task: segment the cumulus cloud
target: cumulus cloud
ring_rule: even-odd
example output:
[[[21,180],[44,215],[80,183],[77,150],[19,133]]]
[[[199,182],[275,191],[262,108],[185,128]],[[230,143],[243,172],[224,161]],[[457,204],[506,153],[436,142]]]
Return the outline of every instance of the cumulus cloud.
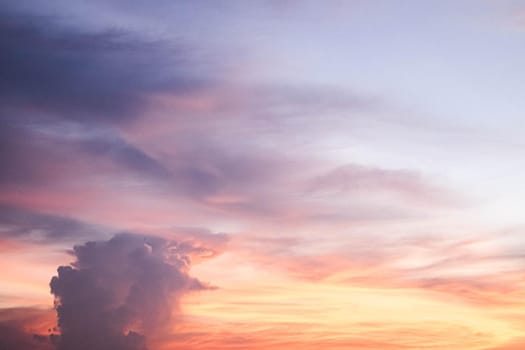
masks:
[[[146,350],[148,341],[166,332],[173,319],[173,310],[176,310],[181,296],[187,292],[209,288],[207,285],[189,276],[191,248],[186,246],[157,237],[128,234],[120,234],[107,241],[95,241],[74,247],[73,253],[76,259],[71,265],[58,267],[58,276],[53,277],[50,284],[52,293],[55,297],[55,303],[61,335],[58,350]]]

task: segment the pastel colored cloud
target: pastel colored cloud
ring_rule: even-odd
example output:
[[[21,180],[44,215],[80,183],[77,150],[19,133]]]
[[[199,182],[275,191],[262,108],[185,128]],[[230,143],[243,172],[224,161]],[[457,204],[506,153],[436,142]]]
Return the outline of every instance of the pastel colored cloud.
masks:
[[[485,20],[520,6],[506,2],[410,1],[401,7],[384,1],[317,4],[313,2],[168,2],[74,1],[35,2],[9,0],[0,12],[0,261],[0,349],[77,350],[88,349],[212,350],[229,349],[432,349],[499,350],[522,349],[524,334],[523,219],[521,131],[524,55],[521,32],[506,30]]]

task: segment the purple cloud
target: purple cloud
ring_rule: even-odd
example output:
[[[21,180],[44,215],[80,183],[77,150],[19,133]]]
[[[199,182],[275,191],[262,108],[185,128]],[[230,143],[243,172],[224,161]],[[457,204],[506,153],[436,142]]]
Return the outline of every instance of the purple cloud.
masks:
[[[23,208],[0,203],[0,222],[3,227],[0,233],[0,239],[13,239],[23,241],[28,241],[34,243],[54,243],[83,240],[100,236],[104,233],[104,228],[65,216],[53,215],[38,212]]]
[[[35,324],[42,323],[46,323],[50,310],[44,310],[32,308],[7,308],[5,309],[0,309],[0,349],[5,350],[51,350],[55,348],[56,335],[47,335],[38,333]],[[52,331],[52,329],[48,329],[48,333]]]
[[[186,60],[185,53],[164,43],[156,42],[149,42],[129,33],[112,30],[93,32],[86,32],[57,24],[56,20],[39,16],[20,15],[3,11],[0,15],[0,48],[3,53],[0,62],[2,77],[0,84],[0,101],[2,101],[2,113],[6,119],[14,111],[23,115],[50,116],[71,120],[87,122],[100,121],[116,121],[137,116],[147,104],[148,94],[169,91],[175,93],[197,88],[203,83],[191,75],[189,67],[180,68]]]
[[[187,254],[192,252],[185,246],[156,237],[127,234],[120,234],[107,241],[90,242],[75,247],[73,253],[76,259],[70,266],[59,266],[57,276],[53,277],[50,284],[52,293],[55,297],[56,308],[61,335],[58,350],[86,350],[90,349],[117,350],[146,349],[147,337],[154,337],[166,330],[172,319],[172,314],[182,295],[190,291],[208,289],[207,285],[189,276],[190,260]]]

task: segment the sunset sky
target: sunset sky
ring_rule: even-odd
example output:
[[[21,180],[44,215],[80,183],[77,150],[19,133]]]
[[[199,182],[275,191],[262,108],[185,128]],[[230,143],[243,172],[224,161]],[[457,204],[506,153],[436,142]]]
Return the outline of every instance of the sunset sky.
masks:
[[[524,350],[525,345],[525,0],[398,0],[266,1],[6,0],[0,6],[0,350],[340,350]]]

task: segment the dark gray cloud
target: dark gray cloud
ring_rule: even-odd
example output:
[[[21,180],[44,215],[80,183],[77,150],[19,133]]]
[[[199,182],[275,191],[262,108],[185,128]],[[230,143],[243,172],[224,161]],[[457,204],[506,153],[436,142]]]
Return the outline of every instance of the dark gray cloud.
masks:
[[[45,310],[29,308],[7,308],[5,309],[0,309],[0,350],[50,350],[55,349],[55,342],[57,339],[56,335],[49,334],[53,330],[49,329],[48,334],[40,334],[30,330],[36,327],[31,324],[44,322],[49,315],[49,310]]]
[[[0,350],[49,350],[54,349],[54,347],[50,337],[42,335],[27,333],[22,326],[15,323],[5,322],[0,322]]]
[[[153,93],[169,91],[173,93],[183,92],[197,88],[202,82],[191,76],[189,65],[182,50],[169,47],[166,43],[148,42],[128,33],[112,30],[90,33],[58,25],[54,19],[40,16],[26,16],[2,11],[0,15],[0,76],[0,98],[4,118],[10,118],[14,112],[40,119],[45,115],[84,122],[97,121],[116,121],[137,116],[147,104],[148,96]]]
[[[126,169],[142,175],[159,178],[170,178],[170,171],[163,166],[159,161],[141,149],[116,135],[106,135],[77,141],[73,147],[78,149],[79,152],[83,152],[90,155],[110,158],[117,164]]]
[[[172,311],[177,308],[180,297],[189,291],[207,289],[207,286],[198,280],[189,276],[190,260],[187,254],[192,253],[185,246],[156,237],[127,234],[120,234],[107,241],[90,242],[75,247],[73,252],[76,259],[70,266],[59,266],[57,276],[53,277],[50,284],[55,300],[61,337],[58,350],[126,350],[146,348],[146,336],[153,337],[166,330],[172,319]]]
[[[29,133],[6,123],[3,123],[0,119],[0,185],[27,183],[38,181],[46,177],[45,170],[46,161],[52,161],[54,159],[38,157],[43,143],[41,139],[36,137],[30,137]]]
[[[60,216],[41,213],[19,207],[12,206],[5,204],[0,204],[0,238],[9,239],[14,239],[22,241],[27,241],[35,243],[50,243],[83,241],[89,238],[92,239],[103,234],[105,229],[71,218]]]
[[[163,178],[168,175],[167,171],[149,155],[124,140],[111,125],[136,118],[148,108],[151,96],[158,93],[181,94],[196,90],[212,82],[203,80],[204,69],[194,59],[190,62],[189,51],[163,41],[148,41],[135,34],[111,29],[91,32],[64,26],[57,18],[22,14],[10,10],[8,5],[0,13],[0,114],[0,185],[11,185],[46,184],[50,181],[69,178],[94,160],[85,157],[108,158],[119,166],[136,174]],[[81,138],[69,137],[68,133],[73,126],[80,131]]]
[[[103,174],[144,177],[167,190],[199,200],[227,192],[243,192],[274,177],[271,173],[281,166],[273,155],[261,155],[253,145],[265,129],[279,130],[288,140],[290,128],[319,128],[307,117],[328,110],[343,111],[370,106],[371,101],[332,89],[317,89],[283,86],[240,88],[218,94],[219,106],[207,116],[195,120],[192,112],[172,105],[169,118],[184,124],[199,124],[189,132],[184,129],[170,131],[170,141],[156,155],[124,138],[114,125],[137,118],[148,106],[151,96],[157,93],[198,97],[210,92],[209,87],[220,81],[216,63],[204,65],[202,61],[194,60],[190,50],[171,46],[165,42],[150,42],[130,33],[108,30],[94,33],[60,25],[56,18],[15,14],[0,10],[0,48],[3,54],[0,60],[0,103],[0,185],[11,186],[45,185],[81,179],[89,182],[92,176]],[[267,211],[258,202],[230,204],[252,211]],[[145,117],[143,126],[147,131],[150,121]],[[228,130],[241,130],[237,135]],[[293,139],[300,139],[296,132]],[[109,163],[118,167],[105,166]]]

